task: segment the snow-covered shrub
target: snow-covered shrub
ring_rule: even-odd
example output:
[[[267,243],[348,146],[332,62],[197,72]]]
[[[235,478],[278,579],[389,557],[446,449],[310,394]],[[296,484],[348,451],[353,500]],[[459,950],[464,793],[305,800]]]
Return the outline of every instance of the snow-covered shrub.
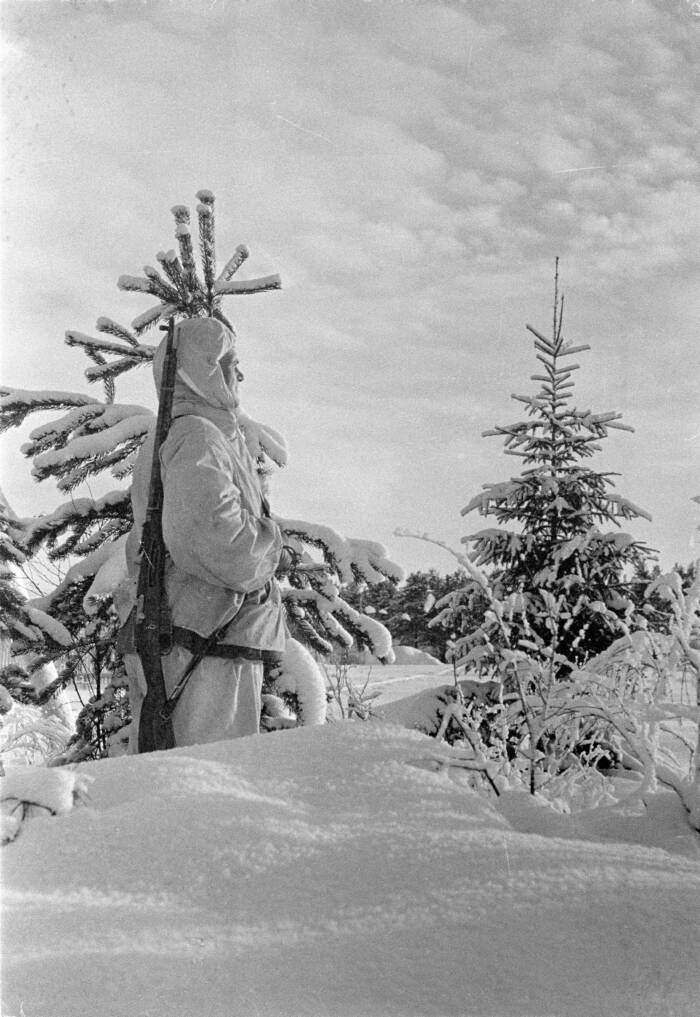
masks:
[[[660,592],[670,602],[670,633],[641,628],[620,637],[607,650],[579,666],[559,655],[543,660],[513,646],[509,618],[499,602],[485,573],[464,556],[460,556],[499,619],[503,638],[494,681],[462,681],[435,698],[437,729],[426,731],[466,750],[464,766],[481,774],[495,789],[526,784],[531,793],[542,793],[568,810],[604,800],[609,792],[599,770],[620,768],[636,771],[641,778],[633,793],[642,796],[660,783],[676,790],[688,812],[691,824],[700,830],[700,562],[692,586],[684,591],[682,577],[675,571],[655,579],[652,592]],[[566,666],[566,679],[562,679],[556,668]]]
[[[68,727],[61,718],[52,715],[42,708],[13,702],[10,710],[0,718],[0,760],[4,769],[9,765],[36,765],[45,764],[60,754],[64,749],[73,732],[72,726]]]
[[[649,592],[658,592],[669,601],[671,618],[669,634],[642,630],[621,638],[604,653],[577,672],[561,711],[570,718],[596,718],[607,724],[623,765],[637,770],[642,776],[641,791],[654,790],[658,782],[675,789],[689,813],[691,823],[700,830],[700,562],[696,562],[694,582],[684,591],[681,575],[675,570],[657,578]]]
[[[374,701],[382,694],[377,690],[368,690],[371,673],[371,666],[367,669],[365,680],[361,683],[354,681],[351,675],[351,666],[350,655],[340,654],[334,660],[324,663],[327,695],[329,706],[329,719],[345,720],[350,719],[367,720],[375,716]]]
[[[65,748],[74,730],[74,714],[62,679],[53,663],[31,654],[20,655],[0,670],[0,689],[3,694],[3,716],[0,722],[0,758],[4,765],[48,763]]]

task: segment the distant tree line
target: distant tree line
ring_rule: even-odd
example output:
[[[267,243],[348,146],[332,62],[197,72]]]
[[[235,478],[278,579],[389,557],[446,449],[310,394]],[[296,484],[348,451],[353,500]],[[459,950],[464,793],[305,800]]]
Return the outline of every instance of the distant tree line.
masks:
[[[463,588],[468,578],[462,568],[445,576],[434,569],[412,572],[400,586],[385,580],[375,584],[353,584],[344,589],[343,598],[353,607],[376,618],[390,630],[393,643],[417,648],[431,654],[442,661],[450,660],[450,650],[459,633],[451,627],[435,623],[439,612],[436,607],[445,598]],[[483,604],[475,603],[470,608],[470,618],[463,620],[477,628],[482,618],[486,605],[485,599]]]
[[[467,604],[461,603],[459,595],[467,583],[467,574],[462,568],[444,576],[434,569],[412,572],[401,587],[387,580],[374,584],[352,584],[343,589],[343,599],[357,610],[373,616],[390,630],[393,643],[417,648],[429,653],[446,663],[451,659],[451,651],[460,634],[476,631],[483,622],[488,605],[485,597],[474,596]],[[648,618],[650,624],[658,631],[667,631],[670,617],[669,603],[656,592],[646,596],[646,590],[662,573],[658,565],[641,562],[634,569],[629,582],[630,598]],[[459,630],[440,621],[441,608],[447,603],[447,597],[454,601],[460,612]],[[676,565],[675,569],[681,577],[685,591],[691,586],[693,575],[693,566]]]

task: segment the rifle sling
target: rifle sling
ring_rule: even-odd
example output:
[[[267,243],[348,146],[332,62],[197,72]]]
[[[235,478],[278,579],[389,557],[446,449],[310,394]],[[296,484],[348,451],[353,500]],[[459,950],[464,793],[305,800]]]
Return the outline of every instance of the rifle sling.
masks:
[[[221,659],[240,659],[276,664],[281,662],[282,654],[278,652],[218,642],[224,630],[218,630],[206,638],[193,631],[177,626],[173,626],[172,634],[173,644],[181,646],[193,654],[177,684],[164,703],[161,713],[165,720],[171,716],[193,672],[206,657],[213,657]]]
[[[196,656],[229,659],[243,659],[262,662],[277,663],[281,660],[281,654],[275,651],[261,649],[233,644],[224,643],[219,641],[221,635],[220,631],[214,633],[215,641],[211,642],[212,637],[206,638],[191,630],[173,625],[172,634],[173,643],[191,652]]]

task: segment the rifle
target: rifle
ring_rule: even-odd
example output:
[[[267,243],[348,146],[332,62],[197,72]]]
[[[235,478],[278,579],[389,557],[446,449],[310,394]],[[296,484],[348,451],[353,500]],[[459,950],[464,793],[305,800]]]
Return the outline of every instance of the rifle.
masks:
[[[162,533],[163,486],[160,465],[160,449],[167,436],[170,425],[177,364],[177,341],[174,318],[168,322],[166,349],[160,391],[146,516],[142,530],[137,595],[135,635],[136,649],[142,665],[147,687],[147,693],[141,708],[138,735],[138,752],[143,753],[175,747],[173,727],[170,715],[165,713],[167,694],[162,667],[161,655],[171,637],[171,628],[164,581],[166,551]]]

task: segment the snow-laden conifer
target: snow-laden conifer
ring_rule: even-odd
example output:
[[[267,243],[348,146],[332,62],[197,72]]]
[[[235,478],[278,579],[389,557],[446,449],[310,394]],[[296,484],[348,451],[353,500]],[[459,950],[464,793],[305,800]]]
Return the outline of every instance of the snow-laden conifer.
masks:
[[[503,437],[505,453],[520,460],[522,472],[506,481],[488,483],[462,510],[463,516],[473,512],[494,519],[496,524],[478,530],[462,539],[469,547],[471,561],[488,571],[510,627],[511,646],[552,661],[579,663],[603,650],[635,622],[637,611],[630,586],[631,574],[652,554],[644,544],[620,529],[620,522],[650,517],[636,505],[613,490],[613,475],[587,465],[611,430],[632,431],[617,412],[596,413],[573,404],[574,374],[581,366],[571,358],[589,349],[589,344],[567,341],[563,333],[563,297],[559,297],[557,264],[551,338],[528,325],[540,367],[530,378],[539,383],[534,395],[512,395],[526,410],[525,418],[484,431],[484,436]],[[472,632],[464,632],[458,647],[465,662],[486,670],[505,666],[497,651],[503,644],[500,619],[492,608],[484,624]],[[472,599],[478,588],[472,579],[460,596],[446,605],[442,621],[459,622],[460,605]]]
[[[60,622],[42,610],[36,602],[29,601],[21,586],[20,571],[30,558],[31,553],[22,521],[15,515],[0,490],[0,633],[14,644],[15,653],[34,651],[43,652],[48,659],[59,655],[71,642],[70,634]]]
[[[580,365],[571,359],[588,348],[587,344],[568,342],[563,335],[563,298],[559,297],[557,263],[551,338],[530,326],[538,365],[535,394],[512,396],[526,408],[526,418],[485,431],[484,435],[503,437],[506,453],[520,460],[521,472],[505,481],[489,483],[462,510],[493,518],[493,523],[463,538],[468,550],[464,554],[454,553],[467,574],[467,582],[440,602],[434,623],[448,626],[459,634],[454,644],[455,665],[480,678],[496,682],[501,691],[499,703],[485,712],[465,699],[459,703],[460,722],[484,739],[490,757],[500,757],[506,768],[524,768],[533,794],[544,771],[551,777],[580,760],[609,763],[619,758],[619,745],[609,719],[594,711],[568,718],[562,706],[575,673],[622,636],[646,627],[646,618],[631,584],[653,552],[619,528],[621,522],[649,516],[613,490],[613,475],[587,465],[612,429],[631,431],[616,412],[597,413],[573,404],[574,376]],[[452,736],[463,739],[462,727],[452,725]],[[475,612],[484,619],[474,625]]]
[[[52,419],[35,427],[21,451],[33,462],[32,474],[37,481],[53,480],[69,497],[43,516],[19,520],[26,554],[46,553],[65,568],[63,578],[34,603],[33,610],[60,621],[70,634],[71,645],[62,662],[61,678],[66,682],[77,673],[92,684],[94,695],[79,718],[79,732],[65,759],[104,752],[128,717],[121,662],[115,647],[118,624],[111,597],[125,571],[123,541],[132,524],[128,486],[98,497],[72,494],[84,481],[109,474],[119,483],[129,479],[136,453],[156,422],[152,409],[115,401],[115,381],[135,367],[150,366],[160,337],[149,343],[141,337],[168,318],[215,317],[232,328],[222,309],[223,298],[267,292],[281,287],[279,275],[241,281],[232,279],[248,258],[248,249],[240,244],[218,272],[214,231],[214,194],[200,190],[197,212],[200,271],[191,232],[191,215],[185,206],[174,206],[176,248],[157,252],[159,269],[146,265],[143,276],[121,275],[118,288],[158,301],[137,315],[128,327],[105,315],[96,320],[97,337],[73,329],[65,332],[66,345],[83,351],[91,363],[84,374],[89,382],[103,384],[104,400],[78,392],[36,391],[7,387],[0,389],[0,430],[22,424],[30,413],[53,413]],[[392,660],[390,633],[380,624],[355,610],[337,595],[341,582],[402,578],[401,569],[388,559],[384,548],[372,541],[347,540],[329,528],[296,520],[278,521],[295,556],[295,567],[283,590],[293,634],[320,653],[355,641],[383,659]],[[288,452],[282,434],[242,412],[238,420],[249,449],[262,473],[286,465]]]

